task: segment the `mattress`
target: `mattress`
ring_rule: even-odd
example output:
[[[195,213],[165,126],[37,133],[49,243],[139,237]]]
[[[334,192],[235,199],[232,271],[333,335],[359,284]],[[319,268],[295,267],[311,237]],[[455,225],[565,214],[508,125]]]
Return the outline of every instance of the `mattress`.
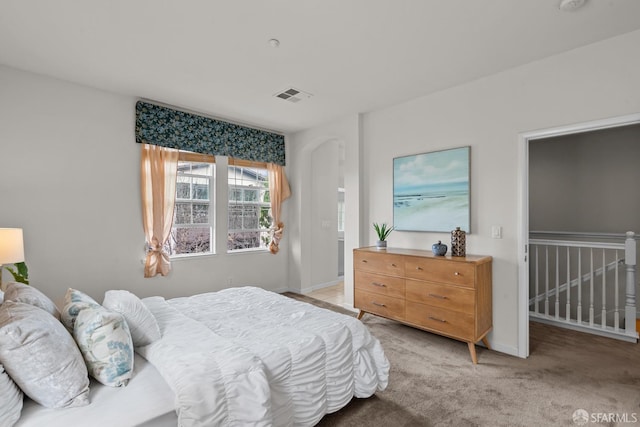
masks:
[[[173,392],[153,365],[137,354],[134,361],[134,375],[126,387],[116,388],[105,386],[92,380],[90,387],[90,404],[82,407],[55,409],[46,408],[25,397],[22,414],[15,427],[71,427],[85,425],[95,427],[122,427],[147,425],[156,427],[176,426],[178,422],[174,404],[175,397]]]

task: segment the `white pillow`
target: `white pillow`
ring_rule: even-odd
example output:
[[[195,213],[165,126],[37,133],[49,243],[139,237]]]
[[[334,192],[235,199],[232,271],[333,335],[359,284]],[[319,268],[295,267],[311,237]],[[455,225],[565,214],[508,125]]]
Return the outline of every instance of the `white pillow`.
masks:
[[[83,406],[89,404],[89,380],[83,359],[73,338],[59,321],[42,309],[26,303],[11,301],[5,301],[0,307],[0,358],[6,371],[27,396],[43,406],[53,408]]]
[[[92,298],[79,290],[68,288],[64,298],[64,304],[60,319],[72,334],[73,333],[75,320],[79,312],[83,309],[93,307],[100,307],[100,305]]]
[[[5,371],[2,365],[0,365],[0,426],[12,427],[17,422],[20,417],[23,404],[23,393]]]
[[[157,322],[154,316],[139,298],[131,292],[124,290],[111,290],[106,292],[102,303],[104,307],[122,314],[125,318],[129,327],[135,347],[145,346],[161,338],[161,333]]]
[[[5,301],[12,301],[21,302],[33,305],[42,309],[53,315],[56,319],[60,319],[60,314],[54,302],[39,290],[32,286],[17,282],[10,282],[6,288],[4,298]]]
[[[124,316],[119,313],[98,306],[83,309],[78,313],[74,327],[74,337],[85,360],[89,374],[104,385],[115,387],[126,386],[133,373],[134,354],[131,336]]]

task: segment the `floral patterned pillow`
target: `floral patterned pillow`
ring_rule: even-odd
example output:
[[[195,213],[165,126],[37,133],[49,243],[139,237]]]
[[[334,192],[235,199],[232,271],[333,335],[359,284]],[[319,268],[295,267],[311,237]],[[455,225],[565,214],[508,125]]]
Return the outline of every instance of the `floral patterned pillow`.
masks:
[[[68,288],[64,298],[64,306],[60,316],[61,322],[66,326],[69,331],[73,333],[74,329],[74,324],[80,311],[86,308],[97,307],[101,306],[92,298],[86,294],[76,289]]]
[[[126,320],[121,314],[106,309],[100,306],[81,309],[75,320],[73,335],[84,358],[89,374],[102,384],[114,387],[126,386],[133,373],[134,355],[132,339]]]

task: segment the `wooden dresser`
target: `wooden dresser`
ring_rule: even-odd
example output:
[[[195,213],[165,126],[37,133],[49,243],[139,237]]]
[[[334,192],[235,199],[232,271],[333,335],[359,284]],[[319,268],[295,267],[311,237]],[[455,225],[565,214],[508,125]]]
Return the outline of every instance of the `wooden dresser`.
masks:
[[[354,249],[354,306],[360,310],[359,320],[366,312],[398,321],[417,328],[467,342],[473,364],[477,363],[475,343],[481,340],[490,349],[486,336],[492,327],[492,257],[468,255],[464,257],[436,256],[429,251],[389,248],[384,250],[369,247]]]

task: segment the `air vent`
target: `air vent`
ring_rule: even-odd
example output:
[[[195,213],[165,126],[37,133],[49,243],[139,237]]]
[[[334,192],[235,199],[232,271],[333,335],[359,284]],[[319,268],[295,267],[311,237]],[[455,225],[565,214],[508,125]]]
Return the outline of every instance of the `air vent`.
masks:
[[[289,88],[285,90],[277,93],[274,96],[293,103],[296,103],[305,99],[309,99],[313,96],[310,94],[294,88]]]

